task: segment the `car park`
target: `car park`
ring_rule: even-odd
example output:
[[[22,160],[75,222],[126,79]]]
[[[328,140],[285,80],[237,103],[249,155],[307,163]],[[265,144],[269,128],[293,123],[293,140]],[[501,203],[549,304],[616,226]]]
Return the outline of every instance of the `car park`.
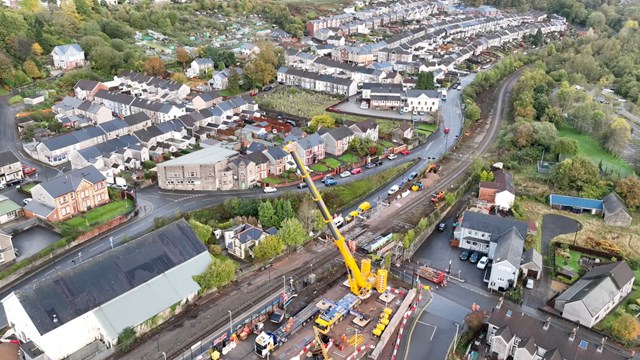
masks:
[[[471,255],[470,254],[469,261],[472,263],[477,263],[479,260],[480,255],[479,253],[474,251]]]
[[[488,262],[488,258],[487,256],[483,256],[478,262],[476,266],[479,269],[484,270],[486,267]]]
[[[438,224],[437,229],[440,231],[444,231],[446,228],[446,223],[443,222]]]
[[[389,160],[392,160],[397,158],[397,154],[390,154],[388,157]]]
[[[388,195],[392,195],[398,191],[400,187],[397,185],[393,185],[388,191]]]
[[[351,174],[354,175],[360,174],[362,173],[362,169],[360,168],[355,168],[351,170]]]
[[[470,255],[468,250],[464,250],[461,254],[460,256],[460,260],[463,261],[467,261],[469,259],[469,255]]]
[[[263,191],[266,193],[273,193],[277,192],[277,189],[273,187],[269,186],[268,186],[263,189]]]
[[[325,182],[325,186],[333,186],[337,184],[337,181],[334,179],[332,178],[330,179]]]
[[[351,173],[349,171],[345,171],[341,173],[340,176],[342,178],[346,178],[351,176]]]
[[[406,150],[402,150],[401,153],[402,155],[406,155],[405,156],[410,154],[411,152],[409,150],[405,149]]]

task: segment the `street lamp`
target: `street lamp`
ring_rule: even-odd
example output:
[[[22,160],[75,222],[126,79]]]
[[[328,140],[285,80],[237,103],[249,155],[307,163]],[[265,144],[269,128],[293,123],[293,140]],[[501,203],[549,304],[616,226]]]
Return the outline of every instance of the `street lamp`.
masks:
[[[458,337],[459,325],[458,323],[454,323],[456,327],[456,332],[454,340],[454,352],[457,347],[457,341]]]
[[[284,275],[282,276],[283,280],[283,319],[286,319],[286,298],[285,300],[286,294],[286,276]]]
[[[229,309],[228,311],[230,320],[230,339],[231,337],[232,335],[233,337],[233,328],[232,313]]]

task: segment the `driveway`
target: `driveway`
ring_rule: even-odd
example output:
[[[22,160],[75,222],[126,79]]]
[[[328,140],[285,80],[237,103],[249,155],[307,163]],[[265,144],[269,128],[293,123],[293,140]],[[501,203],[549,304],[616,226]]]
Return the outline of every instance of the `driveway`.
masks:
[[[543,216],[541,229],[542,247],[542,253],[543,257],[549,253],[549,244],[552,239],[560,235],[577,232],[582,228],[580,222],[565,216],[553,214],[548,214]],[[555,295],[551,289],[551,279],[549,276],[549,264],[545,264],[542,276],[540,280],[536,282],[533,289],[525,289],[524,301],[524,305],[535,308],[543,307],[548,299]]]
[[[43,249],[60,239],[60,235],[46,228],[39,226],[37,226],[24,231],[12,237],[13,247],[17,249],[20,255],[18,261],[26,259],[34,255]]]

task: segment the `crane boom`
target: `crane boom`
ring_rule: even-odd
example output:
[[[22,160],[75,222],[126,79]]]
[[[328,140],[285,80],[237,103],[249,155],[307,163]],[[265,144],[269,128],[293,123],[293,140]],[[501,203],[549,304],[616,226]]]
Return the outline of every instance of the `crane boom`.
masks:
[[[373,284],[369,283],[362,273],[355,259],[347,246],[345,238],[343,237],[334,223],[331,215],[324,201],[304,165],[297,154],[293,144],[287,144],[284,148],[292,157],[300,173],[303,180],[307,185],[313,199],[321,213],[325,223],[326,223],[343,258],[347,267],[350,287],[353,293],[361,297],[368,296],[372,288]]]

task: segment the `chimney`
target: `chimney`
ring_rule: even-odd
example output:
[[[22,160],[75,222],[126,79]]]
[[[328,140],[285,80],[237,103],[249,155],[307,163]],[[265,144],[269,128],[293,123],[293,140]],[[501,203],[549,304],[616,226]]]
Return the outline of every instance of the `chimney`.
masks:
[[[603,337],[600,342],[600,344],[597,348],[597,352],[601,353],[602,352],[607,339],[607,337]]]
[[[498,301],[498,302],[495,307],[496,309],[500,309],[503,303],[504,297],[500,297]]]
[[[575,339],[578,328],[579,327],[574,327],[570,335],[569,339],[570,341],[574,341],[574,339]]]
[[[551,322],[551,318],[549,315],[546,320],[543,327],[544,330],[548,330],[549,327]]]

